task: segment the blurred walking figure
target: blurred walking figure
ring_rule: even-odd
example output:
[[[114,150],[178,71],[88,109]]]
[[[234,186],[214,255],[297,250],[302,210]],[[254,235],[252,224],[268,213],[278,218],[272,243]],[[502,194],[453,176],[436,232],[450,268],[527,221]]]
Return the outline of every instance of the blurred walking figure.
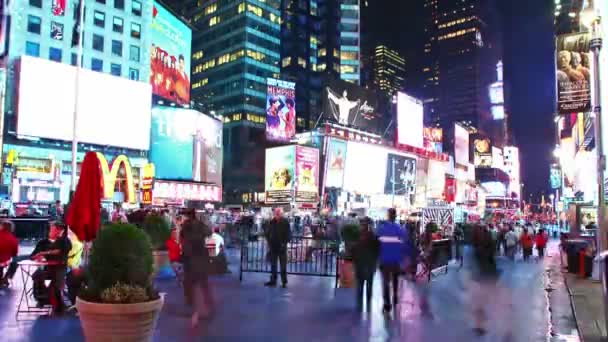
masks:
[[[274,216],[270,221],[265,228],[265,233],[268,244],[271,267],[271,277],[269,282],[265,283],[265,286],[273,287],[277,285],[277,263],[280,262],[281,272],[282,287],[287,288],[287,245],[291,239],[291,232],[289,223],[287,219],[283,217],[281,208],[275,208],[274,212]]]
[[[534,245],[534,242],[532,236],[528,233],[528,229],[524,227],[520,240],[523,252],[523,257],[524,261],[530,260],[529,259],[532,254],[532,250]]]
[[[510,226],[508,231],[505,235],[505,247],[506,245],[505,253],[507,257],[513,261],[514,261],[515,253],[517,248],[518,238],[518,237],[514,230],[513,226]]]
[[[378,231],[378,238],[380,242],[380,269],[382,273],[383,287],[383,293],[384,303],[383,310],[386,314],[392,310],[390,290],[392,282],[393,298],[393,302],[396,306],[398,302],[398,277],[400,273],[400,268],[403,261],[403,253],[405,234],[399,225],[395,223],[396,217],[396,211],[393,207],[388,210],[388,220],[382,223]]]
[[[454,231],[453,236],[455,248],[455,253],[456,259],[459,263],[460,267],[464,266],[463,265],[463,255],[462,246],[464,242],[464,234],[462,226],[459,224],[455,227]]]
[[[211,235],[211,230],[208,225],[198,220],[194,216],[193,211],[186,220],[182,223],[180,234],[180,240],[182,244],[182,252],[184,271],[184,279],[183,279],[186,296],[191,293],[194,310],[192,317],[192,326],[196,327],[202,317],[208,316],[213,312],[214,304],[208,281],[209,263],[209,255],[205,243],[205,239]],[[186,298],[187,302],[190,299]]]
[[[541,228],[536,236],[536,247],[538,251],[538,255],[540,259],[544,257],[544,251],[549,237],[548,236],[547,232],[545,232],[545,230]]]
[[[474,231],[473,245],[475,257],[474,275],[475,287],[473,302],[474,325],[474,331],[480,335],[486,334],[486,323],[488,319],[485,305],[491,301],[492,295],[489,290],[491,284],[496,282],[498,274],[495,261],[495,245],[490,231],[484,227],[478,226]]]
[[[357,309],[361,311],[363,308],[364,285],[367,310],[370,312],[370,308],[372,296],[373,280],[377,266],[380,244],[378,239],[371,229],[371,219],[366,217],[361,220],[361,230],[360,237],[353,249],[353,259],[355,266],[355,271],[357,279]]]

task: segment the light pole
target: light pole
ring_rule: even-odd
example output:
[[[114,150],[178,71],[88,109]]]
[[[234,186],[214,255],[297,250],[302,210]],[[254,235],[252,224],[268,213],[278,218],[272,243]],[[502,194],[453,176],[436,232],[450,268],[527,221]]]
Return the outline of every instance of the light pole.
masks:
[[[598,254],[602,252],[606,249],[605,237],[606,231],[604,211],[606,207],[605,200],[605,194],[604,173],[606,166],[606,160],[603,149],[601,110],[600,56],[602,46],[601,27],[601,17],[593,0],[587,0],[586,7],[581,13],[581,23],[589,29],[591,34],[590,47],[593,56],[592,71],[591,93],[592,103],[592,114],[594,115],[595,137],[595,145],[597,152],[597,172],[598,194],[597,219],[598,224],[597,239],[597,246]],[[603,282],[603,294],[605,315],[608,311],[608,306],[606,302],[607,296],[607,284],[604,275],[604,267],[599,267],[599,275]],[[608,316],[605,316],[605,327],[608,327]]]

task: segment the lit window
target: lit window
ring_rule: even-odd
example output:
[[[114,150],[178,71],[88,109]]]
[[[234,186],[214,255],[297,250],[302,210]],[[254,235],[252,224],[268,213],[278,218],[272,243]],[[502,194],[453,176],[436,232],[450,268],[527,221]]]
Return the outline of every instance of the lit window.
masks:
[[[325,71],[326,69],[326,65],[324,62],[323,64],[319,64],[317,68],[317,71],[322,72],[320,71]]]
[[[323,57],[326,56],[326,49],[324,48],[320,49],[319,48],[318,55],[319,57]]]
[[[95,11],[94,14],[94,25],[103,28],[105,25],[105,15],[104,13],[99,11]]]
[[[238,6],[238,13],[242,13],[245,9],[245,3],[240,3]]]
[[[204,14],[205,12],[205,16],[206,15],[213,13],[217,10],[217,4],[214,3],[206,8],[205,9]]]
[[[132,0],[132,13],[137,16],[141,16],[142,14],[142,3],[138,0]]]
[[[282,67],[286,67],[290,65],[291,63],[291,57],[286,57],[282,59]]]
[[[304,58],[298,57],[298,65],[304,68],[306,68],[307,64],[306,60]]]
[[[220,23],[221,20],[219,16],[215,16],[215,17],[210,18],[209,22],[209,26],[213,26],[219,23]]]
[[[113,31],[118,33],[122,33],[123,31],[123,19],[119,17],[113,17]]]
[[[41,18],[37,16],[29,15],[28,14],[27,30],[28,32],[36,34],[40,34],[41,28]]]
[[[263,10],[260,8],[259,7],[248,4],[247,7],[248,11],[253,13],[260,17],[264,16],[263,15]]]
[[[358,54],[355,52],[341,52],[340,59],[343,60],[358,60]]]
[[[131,23],[131,37],[139,39],[140,37],[141,39],[141,25],[136,23]]]

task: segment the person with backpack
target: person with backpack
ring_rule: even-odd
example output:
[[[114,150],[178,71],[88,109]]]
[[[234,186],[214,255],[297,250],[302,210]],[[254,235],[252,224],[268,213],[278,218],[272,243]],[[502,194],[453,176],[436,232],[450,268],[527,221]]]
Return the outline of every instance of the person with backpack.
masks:
[[[547,233],[544,229],[540,228],[538,232],[535,239],[536,243],[536,247],[538,251],[538,257],[543,259],[544,255],[544,251],[546,247],[547,242],[549,238]]]
[[[405,233],[396,222],[396,211],[393,207],[388,210],[388,220],[382,223],[378,231],[378,238],[380,242],[380,269],[382,274],[383,286],[383,297],[384,301],[383,312],[388,314],[392,309],[390,291],[392,282],[393,298],[393,302],[396,306],[398,302],[398,277],[400,273],[403,260],[404,243],[405,239]]]

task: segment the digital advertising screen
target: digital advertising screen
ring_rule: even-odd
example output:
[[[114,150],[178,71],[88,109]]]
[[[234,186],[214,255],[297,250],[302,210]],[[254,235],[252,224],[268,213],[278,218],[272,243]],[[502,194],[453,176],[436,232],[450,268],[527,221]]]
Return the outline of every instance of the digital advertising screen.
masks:
[[[582,112],[587,112],[591,110],[590,71],[591,66],[590,41],[590,33],[575,33],[577,34],[558,35],[556,43],[556,74],[558,105],[558,112],[561,114],[566,114]]]
[[[397,140],[399,144],[407,145],[420,148],[424,148],[423,130],[424,132],[423,121],[423,102],[402,92],[397,93]]]
[[[417,170],[416,163],[416,159],[401,155],[390,153],[388,153],[386,169],[386,174],[384,190],[384,194],[393,194],[402,196],[406,196],[406,198],[411,198],[410,196],[415,195],[416,187],[416,176]]]
[[[344,176],[344,190],[367,195],[384,194],[387,159],[387,149],[381,146],[371,144],[349,141],[347,145],[347,151],[346,164]]]
[[[188,26],[175,16],[159,3],[155,1],[151,26],[152,42],[150,57],[151,70],[150,77],[150,81],[154,94],[171,101],[181,104],[190,104],[190,89],[191,51],[192,31]]]
[[[151,143],[149,156],[150,160],[156,167],[156,177],[162,179],[185,180],[222,185],[222,122],[214,118],[194,110],[171,107],[153,107],[152,112],[152,120]]]
[[[467,166],[469,163],[469,132],[463,127],[455,123],[454,137],[455,153],[455,163],[462,166]]]
[[[476,168],[491,168],[493,165],[492,151],[492,147],[489,139],[484,139],[480,138],[473,141],[474,155],[474,164]]]
[[[380,115],[383,111],[378,95],[374,92],[352,83],[336,79],[329,79],[327,85],[322,91],[323,114],[325,120],[337,123],[341,125],[355,128],[372,133],[380,133],[381,127]]]
[[[443,131],[441,128],[433,127],[424,127],[424,132],[423,136],[424,142],[424,147],[426,150],[438,153],[443,153]]]
[[[296,202],[318,202],[319,196],[319,150],[315,148],[302,146],[295,146],[296,176],[295,191]]]
[[[266,123],[266,133],[267,139],[275,141],[288,142],[295,136],[296,120],[295,83],[271,78],[267,78]]]
[[[326,172],[325,187],[343,188],[344,172],[346,163],[347,141],[336,139],[331,139],[329,143],[326,162]]]
[[[266,203],[289,203],[293,200],[294,194],[294,185],[296,181],[295,166],[296,166],[295,153],[295,146],[284,146],[266,149],[265,172],[265,181]]]
[[[149,84],[82,68],[79,73],[79,82],[77,124],[77,138],[80,143],[92,144],[147,151],[150,147],[151,101],[151,90]],[[74,89],[74,82],[76,75],[76,67],[66,64],[29,56],[20,56],[17,107],[17,135],[24,136],[69,141],[73,140],[73,123],[76,100]]]

